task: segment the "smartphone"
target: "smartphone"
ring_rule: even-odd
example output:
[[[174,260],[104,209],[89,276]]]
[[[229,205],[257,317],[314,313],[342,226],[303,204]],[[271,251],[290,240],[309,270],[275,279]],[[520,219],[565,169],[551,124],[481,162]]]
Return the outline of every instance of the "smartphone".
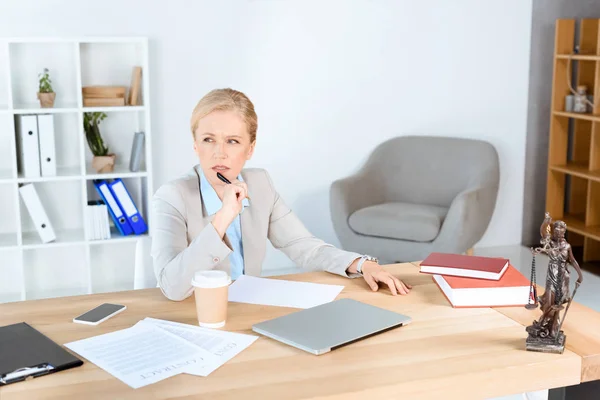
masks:
[[[78,323],[92,325],[97,325],[104,321],[121,312],[126,309],[126,306],[116,304],[104,303],[93,309],[88,311],[85,313],[78,316],[73,319],[73,322]]]

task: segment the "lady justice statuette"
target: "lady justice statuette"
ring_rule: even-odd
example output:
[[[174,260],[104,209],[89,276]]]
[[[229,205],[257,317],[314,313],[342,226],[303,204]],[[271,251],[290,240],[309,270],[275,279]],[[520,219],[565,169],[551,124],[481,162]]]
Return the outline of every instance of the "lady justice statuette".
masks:
[[[545,218],[540,228],[541,238],[540,242],[542,247],[532,248],[533,257],[532,262],[532,270],[530,292],[530,300],[525,308],[534,309],[539,305],[542,312],[541,317],[526,328],[528,335],[526,342],[526,349],[532,351],[555,353],[563,353],[565,345],[566,337],[561,328],[573,298],[582,280],[582,272],[572,253],[571,245],[564,239],[567,228],[566,222],[558,220],[553,222],[549,213],[545,213]],[[538,298],[535,280],[535,255],[544,253],[549,257],[546,278],[545,293]],[[569,292],[570,274],[569,263],[575,268],[579,276],[572,295]],[[565,309],[561,319],[560,311]]]

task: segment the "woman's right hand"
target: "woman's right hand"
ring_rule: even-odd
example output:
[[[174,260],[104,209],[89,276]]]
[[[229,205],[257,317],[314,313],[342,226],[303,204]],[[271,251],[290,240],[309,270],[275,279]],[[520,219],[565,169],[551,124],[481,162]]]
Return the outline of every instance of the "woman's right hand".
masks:
[[[220,236],[223,237],[228,227],[242,210],[243,205],[242,203],[243,199],[247,197],[248,189],[246,183],[237,180],[225,186],[223,193],[222,208],[216,213],[212,222]]]

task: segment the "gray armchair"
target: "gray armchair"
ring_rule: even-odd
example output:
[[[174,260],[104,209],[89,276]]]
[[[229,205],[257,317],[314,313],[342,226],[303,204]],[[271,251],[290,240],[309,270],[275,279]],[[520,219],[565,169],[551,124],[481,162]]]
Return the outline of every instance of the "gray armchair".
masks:
[[[404,136],[389,140],[379,145],[370,156],[365,164],[355,175],[333,182],[330,191],[330,205],[334,228],[343,248],[349,250],[376,256],[384,263],[422,260],[432,251],[456,253],[464,253],[480,240],[487,228],[495,208],[499,183],[499,162],[497,152],[491,144],[480,140],[442,137],[418,136]]]

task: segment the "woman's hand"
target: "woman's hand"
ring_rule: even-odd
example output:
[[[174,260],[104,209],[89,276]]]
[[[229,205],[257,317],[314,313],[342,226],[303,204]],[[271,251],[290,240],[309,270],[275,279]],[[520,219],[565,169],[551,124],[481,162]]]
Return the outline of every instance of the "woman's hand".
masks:
[[[248,189],[246,183],[236,180],[229,184],[225,185],[223,193],[222,205],[221,210],[223,210],[227,215],[232,216],[232,221],[242,210],[242,200],[247,197]]]
[[[216,213],[212,223],[221,237],[224,237],[226,230],[236,217],[242,211],[243,205],[242,203],[243,199],[247,197],[248,189],[246,183],[235,180],[231,184],[227,184],[224,188],[221,209]]]
[[[382,283],[388,286],[393,296],[394,295],[400,294],[405,295],[409,293],[412,286],[403,282],[384,269],[377,263],[370,261],[365,261],[362,267],[362,271],[364,279],[373,291],[377,291],[379,287],[378,283]]]

